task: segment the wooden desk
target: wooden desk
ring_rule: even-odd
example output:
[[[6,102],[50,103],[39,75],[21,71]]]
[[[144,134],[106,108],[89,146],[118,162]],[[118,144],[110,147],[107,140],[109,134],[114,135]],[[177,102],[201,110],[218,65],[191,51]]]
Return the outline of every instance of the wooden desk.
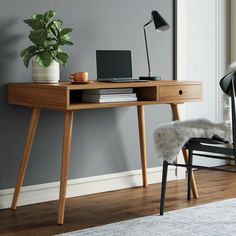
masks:
[[[23,152],[16,185],[11,208],[16,209],[18,199],[20,191],[24,178],[35,134],[37,127],[41,109],[59,110],[65,112],[64,131],[62,152],[60,186],[59,201],[58,224],[64,224],[64,215],[68,170],[70,155],[73,120],[74,111],[78,110],[128,106],[137,106],[137,112],[139,128],[139,133],[142,173],[143,183],[143,187],[147,187],[146,168],[146,145],[145,132],[144,109],[144,105],[155,104],[171,104],[174,120],[178,120],[179,116],[177,104],[181,103],[201,101],[202,97],[202,86],[201,82],[180,81],[148,81],[150,82],[128,83],[111,83],[95,82],[84,85],[75,85],[68,82],[63,82],[56,84],[11,83],[8,84],[8,100],[9,104],[25,106],[32,108],[32,113],[28,128],[26,140]],[[138,101],[132,102],[127,102],[105,103],[100,104],[96,103],[87,103],[81,102],[81,95],[83,90],[92,89],[103,89],[106,88],[133,88],[138,97]],[[194,198],[198,196],[194,178],[193,181],[193,190]],[[183,152],[186,163],[188,161],[187,153]]]

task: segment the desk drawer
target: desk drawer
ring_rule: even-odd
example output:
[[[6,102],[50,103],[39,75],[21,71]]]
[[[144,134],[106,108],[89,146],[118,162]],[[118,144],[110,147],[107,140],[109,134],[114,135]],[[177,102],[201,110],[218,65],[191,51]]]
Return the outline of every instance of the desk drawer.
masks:
[[[166,85],[168,86],[160,86],[159,91],[159,99],[160,101],[173,100],[185,100],[190,99],[188,100],[195,99],[200,99],[202,96],[202,86],[200,85],[184,85],[170,86]]]

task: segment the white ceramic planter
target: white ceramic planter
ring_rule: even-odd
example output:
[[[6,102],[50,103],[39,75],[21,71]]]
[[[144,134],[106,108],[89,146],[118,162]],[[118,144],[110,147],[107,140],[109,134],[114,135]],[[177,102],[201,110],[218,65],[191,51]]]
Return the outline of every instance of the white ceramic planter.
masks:
[[[32,79],[34,83],[58,83],[58,82],[60,78],[60,70],[59,63],[55,62],[57,61],[52,61],[52,63],[47,67],[46,68],[40,65],[38,65],[35,58],[33,58],[32,63]]]

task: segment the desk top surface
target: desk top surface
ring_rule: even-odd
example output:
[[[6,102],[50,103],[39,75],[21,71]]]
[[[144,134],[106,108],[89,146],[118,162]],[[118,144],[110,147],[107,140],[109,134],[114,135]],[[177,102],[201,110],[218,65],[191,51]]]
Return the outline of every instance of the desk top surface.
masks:
[[[30,87],[34,88],[35,87],[41,88],[60,89],[89,89],[113,88],[134,87],[144,87],[161,86],[168,85],[172,86],[177,85],[189,85],[202,84],[201,82],[197,81],[187,81],[167,80],[161,80],[159,81],[153,81],[139,82],[119,83],[105,82],[91,81],[90,83],[86,84],[73,84],[70,82],[60,82],[55,84],[51,84],[31,83],[27,82],[15,83],[9,83],[9,86]]]

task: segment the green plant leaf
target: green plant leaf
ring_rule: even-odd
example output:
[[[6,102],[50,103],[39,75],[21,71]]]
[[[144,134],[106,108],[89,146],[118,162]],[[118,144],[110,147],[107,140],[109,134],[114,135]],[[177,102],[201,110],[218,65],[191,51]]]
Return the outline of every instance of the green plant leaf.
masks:
[[[47,30],[45,29],[39,29],[41,30],[30,31],[30,33],[29,37],[31,41],[37,45],[43,45],[43,44],[47,37]]]
[[[59,32],[55,26],[54,25],[50,25],[48,28],[49,30],[53,35],[53,36],[57,38],[59,33]]]
[[[61,26],[62,28],[63,22],[59,19],[55,20],[54,19],[53,23],[59,32],[61,31]]]
[[[44,13],[44,22],[47,23],[48,23],[50,19],[56,15],[56,12],[51,10]]]
[[[34,19],[42,21],[44,19],[44,15],[42,14],[34,14],[34,16],[33,14],[31,18]]]
[[[48,49],[52,44],[51,40],[46,39],[43,44],[43,47],[46,49]]]
[[[23,61],[26,67],[28,68],[29,64],[30,61],[33,56],[35,56],[36,53],[34,52],[30,53],[28,53],[24,56]]]
[[[60,37],[61,42],[62,41],[66,41],[70,40],[70,36],[67,34],[66,34]]]
[[[37,50],[38,50],[38,46],[32,45],[23,50],[22,51],[20,55],[22,57],[24,57],[26,54],[34,52]]]
[[[28,48],[25,48],[25,49],[21,51],[20,56],[23,57],[28,53]]]
[[[66,28],[62,29],[62,31],[60,33],[61,36],[65,35],[73,31],[73,29],[71,28]]]
[[[52,50],[56,50],[57,52],[58,45],[59,47],[58,43],[53,40],[47,40],[44,42],[44,46],[43,44],[44,49],[48,50],[48,49]]]
[[[53,50],[51,50],[51,53],[53,60],[57,61],[56,56],[57,51]]]
[[[69,56],[65,53],[61,52],[57,52],[56,55],[56,61],[60,64],[66,65],[68,57]]]
[[[53,49],[57,51],[59,47],[59,44],[57,43],[53,45]]]
[[[38,30],[44,28],[44,24],[39,20],[35,19],[28,19],[23,21],[28,25],[34,30]]]
[[[50,52],[46,51],[39,53],[36,58],[37,63],[42,66],[47,67],[49,66],[52,61],[52,56]]]
[[[48,28],[53,35],[54,35],[57,39],[60,34],[61,30],[61,29],[63,22],[60,20],[53,20],[50,24],[49,22]]]
[[[61,44],[64,45],[71,45],[69,46],[74,45],[71,41],[67,40],[65,41],[61,41]]]

